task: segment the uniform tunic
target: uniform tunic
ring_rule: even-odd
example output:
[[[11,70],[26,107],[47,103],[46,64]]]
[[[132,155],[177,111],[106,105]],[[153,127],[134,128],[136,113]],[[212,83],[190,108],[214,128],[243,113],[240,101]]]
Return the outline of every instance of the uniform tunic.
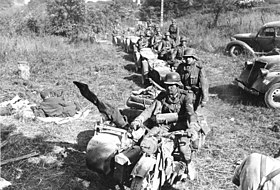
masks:
[[[239,190],[257,190],[261,181],[261,179],[269,174],[274,171],[280,168],[280,160],[279,156],[277,159],[271,157],[256,153],[253,153],[245,159],[237,169],[236,169],[232,180],[235,185],[239,186]],[[279,190],[280,188],[280,173],[273,178],[265,183],[262,190]]]
[[[183,83],[184,87],[184,89],[188,90],[192,90],[196,96],[200,96],[200,93],[202,96],[202,101],[208,101],[208,83],[204,69],[201,67],[196,63],[195,63],[191,65],[187,65],[184,63],[182,63],[178,66],[177,71],[181,77],[181,82]]]
[[[76,105],[73,103],[66,103],[62,98],[56,97],[51,97],[46,99],[38,106],[42,109],[47,117],[71,117],[75,115],[76,111]]]
[[[179,29],[177,25],[172,24],[169,26],[169,30],[168,30],[170,34],[170,37],[176,41],[179,36]]]
[[[170,128],[171,131],[175,130],[186,129],[188,128],[188,122],[197,122],[197,120],[192,104],[192,100],[187,94],[182,91],[178,91],[178,97],[173,100],[167,96],[168,95],[164,92],[160,93],[156,99],[151,106],[145,109],[137,118],[141,120],[144,122],[149,118],[158,114],[163,113],[177,113],[179,117],[177,123]]]

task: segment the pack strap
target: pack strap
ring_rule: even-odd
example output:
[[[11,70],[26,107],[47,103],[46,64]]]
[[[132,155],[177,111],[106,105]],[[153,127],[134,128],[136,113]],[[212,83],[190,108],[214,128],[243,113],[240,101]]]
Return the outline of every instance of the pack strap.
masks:
[[[257,190],[263,190],[264,184],[272,179],[276,176],[280,174],[280,168],[278,169],[277,169],[273,171],[267,175],[263,177],[262,177],[261,181]],[[262,159],[262,163],[263,165],[263,161]]]

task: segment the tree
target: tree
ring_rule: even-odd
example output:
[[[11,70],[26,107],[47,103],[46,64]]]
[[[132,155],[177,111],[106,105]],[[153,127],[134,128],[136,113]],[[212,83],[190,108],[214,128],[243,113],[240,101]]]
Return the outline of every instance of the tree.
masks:
[[[51,32],[54,34],[67,36],[71,34],[73,26],[82,26],[85,22],[85,16],[86,12],[85,5],[85,1],[83,0],[52,0],[48,2],[47,6],[47,10],[53,31]]]

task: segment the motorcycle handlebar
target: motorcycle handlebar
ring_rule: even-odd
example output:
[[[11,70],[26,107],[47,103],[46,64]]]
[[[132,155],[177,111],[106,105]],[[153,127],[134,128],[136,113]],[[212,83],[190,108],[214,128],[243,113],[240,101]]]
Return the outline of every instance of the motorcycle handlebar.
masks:
[[[180,131],[169,132],[158,134],[154,136],[168,138],[173,139],[176,137],[174,136],[181,137],[189,137],[189,135],[186,131],[182,130],[178,130]]]

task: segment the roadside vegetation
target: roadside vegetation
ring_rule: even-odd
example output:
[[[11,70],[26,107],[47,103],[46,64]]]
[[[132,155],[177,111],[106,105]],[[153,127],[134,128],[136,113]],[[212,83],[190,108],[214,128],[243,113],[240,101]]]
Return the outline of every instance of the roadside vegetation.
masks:
[[[27,154],[36,151],[42,156],[7,164],[1,167],[1,176],[13,184],[9,189],[92,189],[105,190],[112,189],[110,182],[91,172],[86,168],[84,160],[85,143],[92,132],[93,122],[96,118],[97,110],[92,104],[83,98],[72,82],[76,80],[88,83],[91,89],[102,99],[118,107],[124,107],[130,92],[142,87],[140,75],[134,72],[134,64],[131,56],[118,47],[107,44],[100,44],[87,42],[71,43],[70,27],[73,23],[71,19],[64,23],[63,30],[54,30],[54,24],[48,16],[46,1],[32,1],[24,12],[17,9],[1,12],[0,19],[0,74],[2,83],[0,87],[0,102],[11,100],[17,93],[23,98],[35,103],[40,103],[39,93],[43,88],[54,87],[60,87],[65,89],[65,99],[71,101],[77,101],[85,108],[93,110],[86,119],[60,125],[27,120],[23,121],[13,117],[0,117],[1,139],[8,139],[8,144],[1,149],[1,161]],[[193,10],[189,9],[184,15],[175,15],[182,34],[188,37],[190,46],[196,48],[201,58],[204,62],[210,84],[210,101],[207,106],[208,112],[208,122],[212,129],[207,139],[205,147],[198,153],[196,162],[199,176],[194,182],[187,181],[177,185],[176,189],[204,190],[237,189],[230,181],[237,163],[251,153],[256,152],[272,156],[277,152],[280,146],[280,133],[274,132],[270,129],[280,118],[279,111],[266,108],[262,98],[247,94],[230,83],[239,75],[242,68],[244,60],[234,59],[224,55],[224,49],[231,35],[240,32],[256,32],[263,23],[277,20],[279,16],[278,10],[268,10],[259,9],[229,10],[222,12],[214,27],[213,22],[215,12]],[[117,5],[101,4],[98,11],[91,8],[93,14],[83,21],[83,32],[92,31],[102,34],[111,32],[115,19],[119,18],[124,27],[133,26],[133,21],[129,19],[134,5],[124,4],[127,8],[117,13]],[[30,64],[31,76],[29,81],[24,81],[17,76],[17,61],[26,61]],[[169,27],[170,22],[167,18],[164,23],[163,32]],[[107,12],[110,16],[106,20]],[[64,150],[57,151],[58,147]]]

